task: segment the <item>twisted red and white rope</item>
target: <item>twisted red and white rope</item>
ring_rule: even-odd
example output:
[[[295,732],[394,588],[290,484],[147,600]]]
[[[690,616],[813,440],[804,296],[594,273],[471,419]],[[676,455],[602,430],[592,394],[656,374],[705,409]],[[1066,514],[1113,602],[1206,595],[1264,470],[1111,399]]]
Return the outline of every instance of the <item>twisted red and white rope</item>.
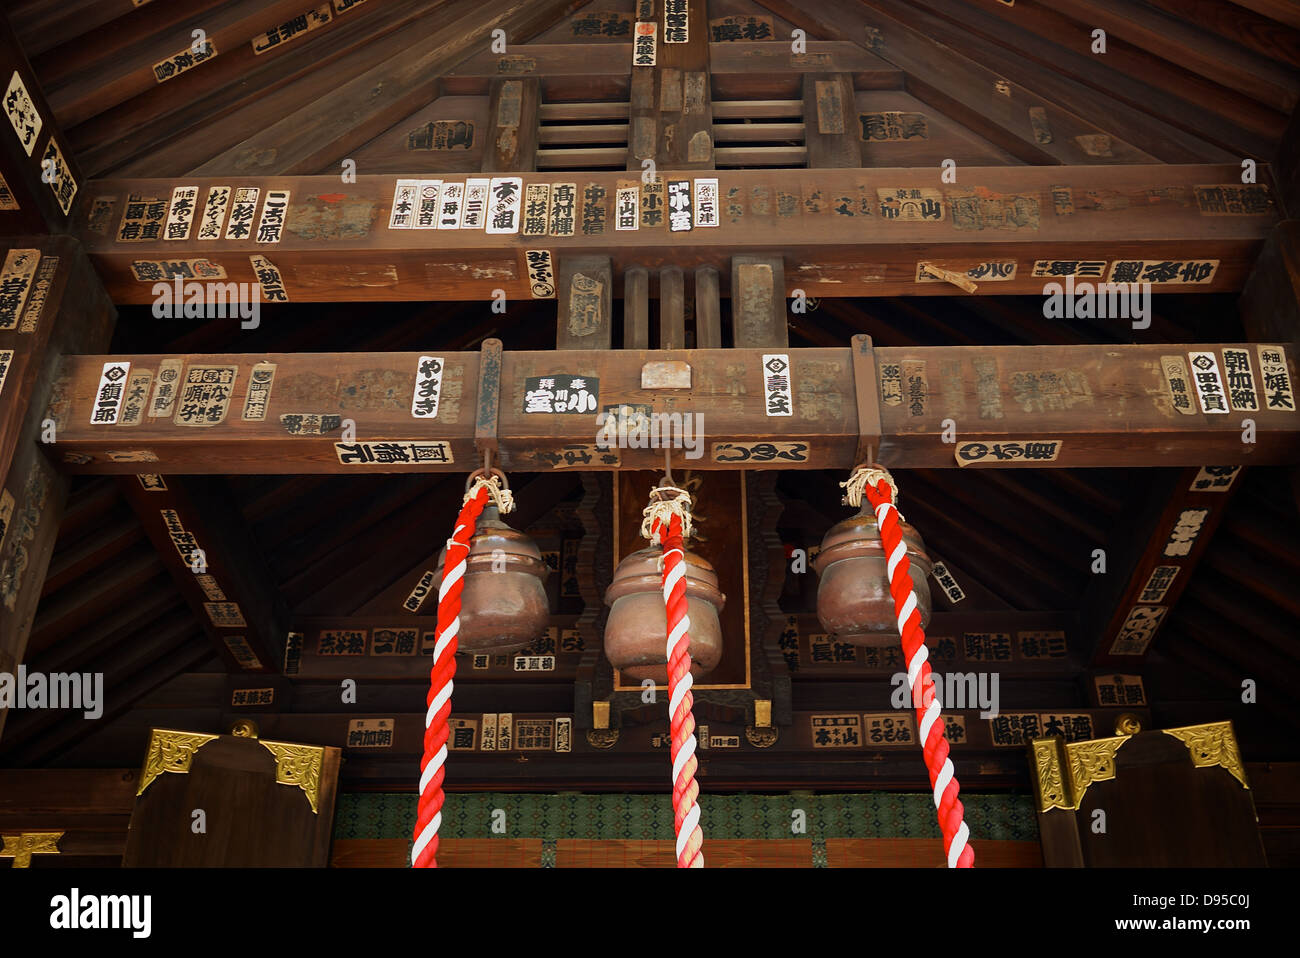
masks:
[[[667,652],[670,698],[669,706],[670,720],[674,818],[678,867],[700,868],[704,866],[698,797],[695,725],[692,712],[693,702],[689,631],[690,621],[687,613],[686,576],[681,514],[673,512],[665,530],[661,520],[656,519],[652,532],[663,545],[663,591],[667,620]]]
[[[964,820],[964,808],[958,797],[960,789],[951,760],[943,723],[940,719],[941,706],[935,691],[917,600],[910,578],[910,567],[889,480],[881,479],[874,486],[867,484],[864,490],[876,515],[887,559],[887,573],[894,602],[907,670],[907,677],[916,710],[924,759],[928,769],[949,867],[973,867],[974,853],[968,842],[969,830]]]
[[[441,581],[430,687],[427,697],[426,727],[412,859],[412,867],[436,867],[436,856],[444,793],[442,787],[449,734],[449,723],[460,623],[461,596],[470,540],[474,533],[479,516],[491,498],[489,488],[481,483],[466,501],[458,515],[453,537],[448,540]]]

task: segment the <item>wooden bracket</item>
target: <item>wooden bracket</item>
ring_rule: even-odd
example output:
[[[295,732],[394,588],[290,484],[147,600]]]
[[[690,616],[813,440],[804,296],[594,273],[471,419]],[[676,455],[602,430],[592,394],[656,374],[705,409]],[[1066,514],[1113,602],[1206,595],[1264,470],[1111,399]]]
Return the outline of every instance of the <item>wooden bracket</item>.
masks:
[[[498,427],[503,344],[499,339],[491,338],[484,340],[481,347],[480,369],[475,428],[475,448],[480,452],[489,452],[496,454],[498,450]]]
[[[854,387],[858,418],[858,441],[854,463],[856,465],[873,460],[873,455],[879,462],[882,430],[880,412],[879,391],[874,350],[871,337],[864,334],[852,336],[851,347]]]

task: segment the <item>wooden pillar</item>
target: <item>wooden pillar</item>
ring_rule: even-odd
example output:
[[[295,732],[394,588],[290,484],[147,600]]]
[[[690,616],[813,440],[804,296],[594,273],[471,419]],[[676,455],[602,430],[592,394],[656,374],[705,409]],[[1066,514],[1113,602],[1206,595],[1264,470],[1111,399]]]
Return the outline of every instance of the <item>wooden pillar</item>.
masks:
[[[684,276],[681,267],[671,266],[662,269],[659,274],[660,292],[660,349],[685,349],[685,319]]]
[[[740,255],[732,257],[731,297],[734,346],[738,348],[755,347],[776,347],[787,348],[789,343],[786,310],[783,262],[781,256],[761,256]]]
[[[687,43],[669,43],[665,34],[664,0],[654,0],[653,7],[657,41],[656,66],[632,67],[628,169],[641,171],[643,160],[652,159],[660,170],[713,169],[712,108],[709,71],[708,14],[706,0],[689,0],[688,7]]]
[[[24,288],[12,313],[0,314],[0,398],[0,672],[11,671],[22,660],[66,500],[68,483],[47,458],[59,455],[58,435],[69,419],[57,390],[60,356],[73,352],[93,352],[107,347],[116,313],[79,245],[69,236],[0,241],[8,265],[22,264]],[[3,730],[4,713],[0,711],[0,726]]]
[[[69,213],[78,199],[83,178],[74,160],[66,139],[56,127],[54,116],[6,19],[0,16],[0,74],[12,100],[12,108],[22,131],[16,131],[8,115],[0,131],[0,236],[62,232],[67,226]],[[55,177],[43,179],[44,162],[48,159]]]
[[[717,269],[711,266],[706,266],[695,269],[695,290],[696,348],[722,348],[720,309],[719,276]]]
[[[629,267],[624,273],[624,335],[623,344],[625,349],[649,349],[649,276],[645,267]]]
[[[1248,337],[1257,342],[1292,346],[1293,351],[1300,346],[1300,219],[1290,219],[1277,224],[1266,241],[1239,299],[1239,313]],[[1300,510],[1300,469],[1292,468],[1288,474],[1296,507]],[[1289,370],[1291,383],[1294,391],[1298,371],[1293,365]],[[1256,369],[1256,373],[1262,376],[1262,370]]]
[[[557,349],[596,349],[607,350],[612,347],[612,291],[613,281],[610,257],[578,256],[561,259],[558,274],[558,293]]]
[[[805,74],[803,81],[803,113],[808,167],[813,168],[848,168],[861,166],[863,162],[860,139],[854,127],[856,118],[852,77],[847,74],[829,74]]]
[[[488,172],[535,171],[538,140],[540,93],[539,79],[534,78],[498,79],[493,82],[489,113],[489,136],[483,156],[483,171]]]

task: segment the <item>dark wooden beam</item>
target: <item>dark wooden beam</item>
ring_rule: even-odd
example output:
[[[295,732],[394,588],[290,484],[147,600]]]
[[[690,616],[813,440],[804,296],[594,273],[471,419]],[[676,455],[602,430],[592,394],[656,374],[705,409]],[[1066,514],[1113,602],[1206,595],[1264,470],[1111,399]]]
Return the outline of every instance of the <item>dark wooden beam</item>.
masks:
[[[5,121],[0,135],[0,236],[65,232],[73,206],[80,198],[85,182],[65,136],[23,51],[4,17],[0,13],[0,74],[6,78],[7,97]]]
[[[322,70],[338,85],[383,62],[413,55],[414,48],[426,38],[414,25],[420,20],[439,17],[451,0],[395,0],[381,5],[366,3],[352,6],[342,15],[288,44],[273,48],[249,61],[241,54],[215,57],[198,70],[192,70],[93,117],[68,132],[74,148],[90,176],[112,171],[135,176],[165,175],[180,170],[192,170],[255,130],[274,122],[319,97],[319,86],[307,77]]]
[[[302,5],[294,0],[236,0],[221,4],[181,26],[166,25],[150,30],[149,34],[120,46],[107,42],[101,50],[98,44],[79,44],[75,55],[42,58],[51,85],[50,102],[65,125],[71,127],[110,107],[167,82],[184,71],[200,70],[224,52],[242,51],[251,39],[303,13]],[[198,54],[192,30],[203,29],[207,45]]]
[[[1091,650],[1091,662],[1095,667],[1139,668],[1154,639],[1177,604],[1202,559],[1232,497],[1242,483],[1241,467],[1209,467],[1161,471],[1155,475],[1144,504],[1119,521],[1105,550],[1106,573],[1094,574],[1082,603],[1083,640]],[[1080,563],[1093,563],[1090,556],[1079,556]]]
[[[613,207],[623,172],[584,174],[574,220],[588,225],[571,234],[523,238],[474,230],[388,228],[397,177],[362,175],[355,184],[341,184],[338,177],[243,177],[92,181],[83,188],[94,200],[75,218],[74,227],[118,303],[154,303],[157,279],[204,279],[257,284],[251,256],[272,263],[289,301],[490,300],[495,289],[525,300],[534,293],[524,249],[549,249],[553,256],[608,255],[616,274],[629,267],[712,266],[729,275],[733,255],[766,255],[781,247],[786,273],[810,296],[971,295],[944,282],[918,282],[918,263],[929,261],[957,271],[992,261],[1017,263],[1014,279],[978,283],[978,295],[1043,294],[1045,283],[1064,279],[1065,266],[1034,268],[1039,263],[1095,262],[1092,272],[1075,280],[1103,281],[1117,260],[1211,264],[1192,282],[1177,274],[1153,285],[1153,292],[1217,292],[1240,289],[1277,215],[1262,187],[1242,187],[1239,166],[962,167],[957,185],[941,185],[934,169],[719,171],[719,226],[674,232],[662,227],[615,231]],[[196,187],[201,211],[211,187],[238,185],[291,193],[280,242],[231,239],[199,240],[194,225],[187,240],[164,240],[162,220],[150,240],[134,218],[123,232],[123,214],[166,210],[176,187]],[[929,205],[904,212],[888,199],[900,191],[923,190]],[[1196,188],[1216,184],[1241,192],[1230,209]],[[525,185],[575,182],[573,173],[524,175]],[[1010,230],[997,219],[1013,208],[1025,221]],[[970,195],[980,194],[991,211],[975,215]],[[587,202],[602,204],[601,214],[587,216]]]
[[[242,516],[236,510],[221,478],[173,476],[123,477],[122,490],[193,616],[230,671],[277,672],[282,661],[288,612],[259,548]],[[166,488],[153,488],[160,479]]]
[[[914,359],[901,347],[874,349],[883,433],[877,447],[880,460],[891,467],[967,468],[1193,465],[1204,463],[1290,464],[1300,461],[1300,416],[1290,409],[1268,408],[1257,384],[1256,443],[1243,443],[1240,416],[1177,412],[1160,359],[1210,351],[1222,369],[1222,349],[1245,349],[1257,357],[1256,345],[1163,345],[1022,347],[927,347],[922,377],[929,386],[918,401],[890,402],[899,387],[888,371]],[[176,356],[188,370],[236,365],[233,398],[244,397],[253,361],[277,363],[277,383],[294,382],[292,399],[271,391],[266,422],[244,421],[231,414],[218,426],[178,425],[170,415],[132,426],[91,424],[105,356],[68,356],[63,362],[65,404],[59,425],[61,464],[70,472],[126,474],[140,472],[140,456],[157,456],[151,467],[163,473],[261,473],[463,472],[478,461],[473,418],[465,401],[425,424],[403,409],[349,407],[362,427],[356,443],[339,443],[338,435],[288,435],[277,416],[292,410],[342,411],[341,389],[363,370],[383,369],[414,390],[418,354],[294,354]],[[566,350],[566,370],[599,379],[598,406],[618,402],[657,404],[666,393],[642,386],[642,365],[650,359],[690,364],[691,389],[671,391],[674,411],[704,413],[709,443],[796,442],[778,462],[782,468],[849,468],[860,442],[854,391],[853,361],[848,349],[790,349],[793,416],[767,416],[763,405],[762,348],[642,352]],[[574,443],[592,443],[593,422],[588,416],[525,413],[525,380],[556,373],[554,351],[503,353],[498,438],[502,468],[527,471],[549,468],[537,455]],[[474,395],[480,371],[479,353],[446,354],[442,390],[459,381],[462,396]],[[715,447],[692,467],[704,469],[771,467]],[[657,468],[656,449],[624,449],[621,468]],[[384,441],[433,443],[421,459],[407,446],[386,447]],[[1280,345],[1276,350],[1295,382],[1294,350]],[[114,357],[153,369],[165,357]],[[956,442],[943,439],[949,419],[956,424]],[[1024,392],[1031,381],[1038,383],[1038,399]]]
[[[11,671],[24,655],[67,495],[68,481],[53,468],[42,447],[44,441],[56,442],[61,438],[48,420],[51,401],[60,399],[56,383],[61,357],[73,351],[107,347],[115,314],[79,245],[69,237],[9,240],[2,243],[8,263],[25,277],[0,336],[0,364],[5,367],[0,388],[0,512],[5,522],[0,537],[0,671]],[[4,713],[0,711],[0,726],[3,730]]]

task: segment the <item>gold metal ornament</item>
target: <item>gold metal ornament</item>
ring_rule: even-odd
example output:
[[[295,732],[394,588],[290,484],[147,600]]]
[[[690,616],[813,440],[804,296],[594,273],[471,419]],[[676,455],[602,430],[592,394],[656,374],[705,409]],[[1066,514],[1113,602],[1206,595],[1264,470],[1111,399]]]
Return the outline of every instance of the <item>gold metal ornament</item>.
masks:
[[[1231,722],[1223,722],[1163,730],[1167,734],[1180,740],[1188,749],[1195,767],[1221,766],[1236,778],[1244,788],[1249,789],[1243,765]]]
[[[619,729],[588,729],[586,733],[586,738],[590,746],[599,749],[611,749],[617,744],[620,734]]]
[[[314,814],[318,814],[318,803],[323,757],[323,747],[258,740],[276,759],[276,780],[277,784],[296,785],[305,793]]]
[[[1132,736],[1125,736],[1068,743],[1058,736],[1033,739],[1030,744],[1033,761],[1034,781],[1039,811],[1044,812],[1057,808],[1068,810],[1079,810],[1086,791],[1094,782],[1112,780],[1116,777],[1115,754]]]
[[[150,742],[141,774],[137,795],[141,795],[156,778],[164,772],[185,773],[189,772],[195,752],[204,745],[218,738],[218,735],[154,728],[151,732]]]
[[[1117,718],[1114,725],[1114,731],[1116,735],[1131,735],[1136,734],[1142,731],[1141,721],[1137,715],[1133,713],[1124,713]]]
[[[0,848],[0,858],[14,858],[13,868],[29,868],[33,854],[60,854],[58,843],[65,833],[61,831],[49,832],[25,832],[0,836],[3,840],[3,848]]]

